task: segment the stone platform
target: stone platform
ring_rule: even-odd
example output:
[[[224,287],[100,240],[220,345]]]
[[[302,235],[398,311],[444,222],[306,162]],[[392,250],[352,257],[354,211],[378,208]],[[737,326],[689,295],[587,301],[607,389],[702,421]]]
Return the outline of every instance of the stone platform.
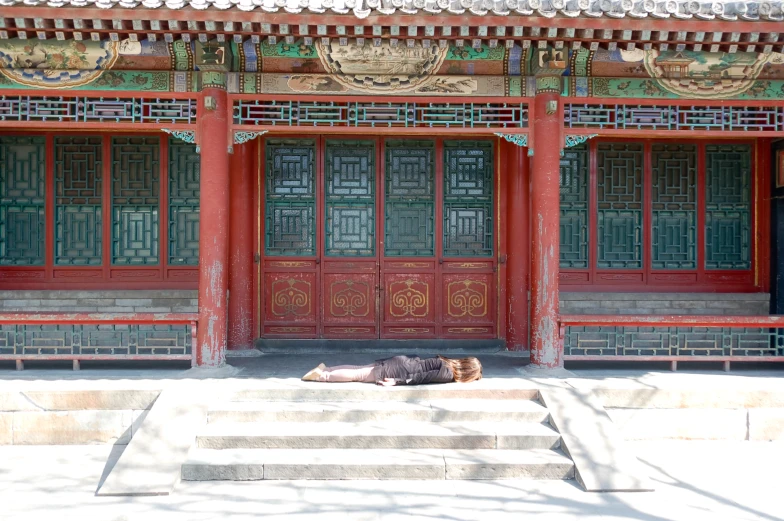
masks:
[[[491,479],[568,478],[572,469],[585,490],[649,490],[632,453],[614,450],[625,440],[671,439],[784,440],[784,372],[738,371],[730,374],[704,371],[672,373],[635,370],[590,370],[544,372],[528,369],[525,358],[506,354],[482,355],[485,378],[478,383],[415,387],[381,388],[366,383],[326,384],[300,382],[299,377],[319,362],[358,364],[370,363],[377,355],[359,354],[334,355],[327,359],[314,355],[260,355],[248,352],[229,358],[230,365],[217,370],[86,365],[80,373],[52,367],[18,372],[0,369],[0,445],[112,443],[124,450],[98,494],[170,494],[181,477],[188,479],[263,479],[265,462],[275,479],[336,479],[334,461],[343,461],[344,476],[362,479],[447,478],[451,464],[453,478],[479,477],[482,469],[506,467],[491,475]],[[534,444],[514,447],[518,452],[506,454],[500,442],[505,435]],[[308,432],[321,429],[321,452],[312,452],[313,436],[303,438],[297,423]],[[415,422],[409,432],[403,426],[391,437],[383,422]],[[531,425],[546,426],[555,441],[546,443],[548,433],[524,434]],[[357,450],[379,451],[371,461],[381,462],[368,466]],[[384,436],[373,438],[373,424],[381,422]],[[343,431],[329,434],[335,421],[343,421]],[[295,465],[281,465],[286,449]],[[284,447],[264,446],[273,438]],[[247,432],[225,426],[243,424]],[[148,454],[149,464],[139,464]],[[156,467],[166,471],[148,472]]]

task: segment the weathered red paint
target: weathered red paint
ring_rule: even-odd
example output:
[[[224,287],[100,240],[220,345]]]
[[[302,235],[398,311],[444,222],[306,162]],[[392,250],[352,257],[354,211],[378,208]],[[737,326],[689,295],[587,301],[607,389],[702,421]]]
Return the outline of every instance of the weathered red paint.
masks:
[[[254,154],[256,150],[256,141],[234,146],[234,151],[230,159],[230,202],[231,206],[230,219],[229,254],[229,284],[228,349],[249,348],[253,342],[252,316],[253,296],[253,196]]]
[[[561,109],[552,114],[546,114],[547,101],[561,103],[560,96],[554,93],[541,93],[535,97],[533,119],[534,153],[531,166],[531,362],[535,366],[551,368],[563,366],[563,350],[558,331],[559,299],[559,220],[559,169],[561,144]]]
[[[529,161],[526,148],[514,146],[510,154],[509,167],[507,171],[507,195],[508,199],[507,222],[507,246],[508,250],[507,271],[507,289],[508,307],[506,339],[508,350],[523,350],[528,347],[528,284],[529,262],[529,228],[530,230],[528,201],[529,173]]]
[[[200,366],[220,366],[224,364],[227,341],[229,229],[229,157],[228,153],[229,117],[226,91],[218,88],[205,88],[202,98],[211,97],[217,102],[215,110],[205,110],[203,101],[199,104],[200,124],[198,140],[201,150],[199,264],[199,319],[198,340],[196,349],[196,364]]]

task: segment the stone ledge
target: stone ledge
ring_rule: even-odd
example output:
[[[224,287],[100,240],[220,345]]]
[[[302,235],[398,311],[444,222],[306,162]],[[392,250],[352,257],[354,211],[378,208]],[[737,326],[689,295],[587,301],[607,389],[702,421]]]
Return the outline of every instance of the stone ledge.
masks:
[[[0,392],[0,411],[62,411],[85,410],[140,410],[149,409],[160,392],[156,390],[94,390],[90,391],[15,391]]]
[[[36,412],[22,411],[13,413],[13,445],[76,445],[114,443],[121,445],[130,443],[133,419],[133,411],[81,411]]]
[[[139,298],[189,299],[197,297],[198,290],[172,290],[147,289],[143,290],[0,290],[0,300],[12,299],[17,300],[42,299],[111,299],[126,298],[130,299]]]
[[[607,409],[608,414],[625,440],[654,440],[669,439],[692,440],[727,440],[742,441],[747,439],[747,411],[743,409],[691,409]]]
[[[562,292],[560,294],[560,301],[635,301],[656,300],[679,301],[685,300],[706,302],[729,301],[770,302],[770,293],[658,293],[654,292],[632,293],[586,292]]]
[[[784,441],[784,409],[761,408],[749,410],[749,441]]]

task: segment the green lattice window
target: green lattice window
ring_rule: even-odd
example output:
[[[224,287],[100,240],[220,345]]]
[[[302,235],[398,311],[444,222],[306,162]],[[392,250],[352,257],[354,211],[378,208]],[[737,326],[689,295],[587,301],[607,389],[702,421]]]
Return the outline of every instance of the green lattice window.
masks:
[[[112,265],[150,265],[159,263],[159,240],[160,140],[156,137],[113,137],[112,142]]]
[[[55,198],[54,227],[54,263],[58,265],[102,265],[103,165],[103,139],[99,137],[77,136],[79,137],[56,137],[54,141],[54,180]]]
[[[389,140],[385,141],[385,256],[434,256],[435,210],[435,148],[433,142],[421,140],[414,141]]]
[[[706,168],[705,263],[706,269],[747,270],[751,267],[750,257],[751,229],[751,147],[747,145],[707,145],[706,150]]]
[[[444,256],[489,256],[493,254],[493,144],[487,141],[444,141],[444,159],[443,246]]]
[[[375,254],[375,227],[376,223],[375,192],[375,143],[371,141],[327,140],[325,150],[325,255],[336,256],[371,256]]]
[[[585,144],[566,149],[560,161],[560,268],[588,268],[589,236],[588,230],[589,224],[588,214],[589,202],[589,174],[588,147]]]
[[[170,138],[168,144],[169,148],[168,197],[168,241],[169,245],[168,254],[168,262],[172,265],[198,265],[199,249],[199,235],[200,157],[194,144],[189,144],[175,138]]]
[[[651,264],[652,269],[696,269],[697,217],[697,146],[692,144],[654,144],[651,151],[652,169],[651,196],[652,213]]]
[[[265,179],[265,251],[270,256],[315,255],[315,211],[316,203],[315,180],[315,140],[293,140],[267,139],[266,144]]]
[[[0,265],[44,265],[44,246],[45,196],[45,139],[41,137],[14,137],[0,136]]]
[[[635,143],[599,143],[597,147],[597,189],[598,225],[597,268],[641,269],[643,265],[642,255],[643,251],[643,145]]]

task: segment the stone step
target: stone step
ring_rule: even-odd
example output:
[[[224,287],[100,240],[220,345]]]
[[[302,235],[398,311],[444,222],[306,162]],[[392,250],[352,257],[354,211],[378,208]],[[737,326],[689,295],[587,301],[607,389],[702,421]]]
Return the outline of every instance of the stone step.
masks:
[[[438,423],[424,422],[393,421],[389,422],[284,422],[218,423],[208,424],[197,437],[197,446],[201,448],[222,449],[266,448],[271,449],[500,449],[551,449],[560,447],[560,435],[548,425],[535,423],[515,422],[444,422]]]
[[[232,480],[238,481],[259,480],[403,479],[407,480],[534,479],[572,479],[575,475],[572,461],[559,452],[542,449],[519,450],[357,449],[231,449],[227,450],[193,449],[182,467],[182,479],[193,481]]]
[[[469,387],[465,384],[453,383],[438,385],[382,387],[368,384],[333,384],[309,382],[297,382],[298,387],[285,389],[270,388],[247,389],[235,392],[232,396],[226,397],[230,401],[314,401],[319,402],[352,401],[356,402],[369,401],[412,401],[458,399],[526,400],[538,400],[539,392],[537,388],[478,388],[472,383]]]
[[[467,421],[515,421],[541,423],[546,422],[549,417],[547,409],[537,402],[529,400],[493,400],[468,399],[464,400],[438,400],[407,402],[393,401],[377,402],[232,402],[219,405],[208,412],[209,423],[240,422],[353,422],[399,420],[442,422]]]

